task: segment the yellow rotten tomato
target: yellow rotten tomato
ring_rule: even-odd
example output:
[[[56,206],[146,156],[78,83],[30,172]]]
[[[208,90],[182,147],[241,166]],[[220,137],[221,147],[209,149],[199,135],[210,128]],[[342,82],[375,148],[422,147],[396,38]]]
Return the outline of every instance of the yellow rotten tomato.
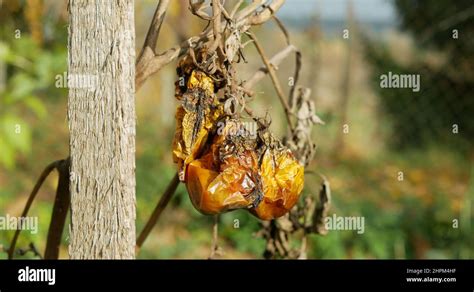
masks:
[[[200,155],[208,139],[209,132],[212,130],[216,122],[223,114],[223,108],[216,98],[214,91],[214,84],[211,78],[203,72],[198,70],[193,70],[188,78],[186,88],[184,92],[178,85],[176,91],[176,97],[181,104],[177,107],[175,118],[176,118],[176,130],[173,145],[173,157],[175,162],[178,163],[179,175],[181,181],[185,181],[186,168],[188,164]]]
[[[228,135],[217,135],[213,140],[211,146],[201,158],[193,161],[188,166],[186,172],[186,186],[190,197],[193,204],[196,209],[205,214],[218,214],[229,210],[241,208],[251,208],[257,206],[262,198],[262,188],[259,174],[258,173],[258,159],[254,150],[255,146],[253,142],[239,137],[235,137]],[[226,124],[226,128],[232,127]]]
[[[259,172],[261,177],[263,189],[263,200],[254,208],[250,210],[254,215],[263,220],[269,220],[277,218],[287,213],[297,202],[304,185],[304,168],[294,157],[290,150],[285,148],[281,149],[271,149],[269,148],[264,151],[262,158]]]

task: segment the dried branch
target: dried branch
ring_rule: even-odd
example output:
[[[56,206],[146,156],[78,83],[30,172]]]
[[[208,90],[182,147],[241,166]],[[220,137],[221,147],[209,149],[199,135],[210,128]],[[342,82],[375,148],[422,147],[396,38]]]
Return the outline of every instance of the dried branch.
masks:
[[[311,231],[322,235],[326,235],[328,231],[325,226],[324,220],[326,217],[330,207],[331,195],[330,186],[328,180],[324,176],[320,176],[323,178],[323,182],[321,186],[321,190],[320,190],[318,203],[316,207],[314,217],[313,215],[312,229]]]
[[[41,259],[43,259],[41,255],[36,247],[32,241],[28,246],[27,248],[19,248],[16,253],[21,256],[23,256],[27,254],[28,252],[32,252],[34,256],[38,257]]]
[[[287,45],[290,45],[291,43],[290,36],[288,31],[284,25],[279,18],[274,15],[273,14],[273,19],[284,35]]]
[[[57,169],[59,174],[58,183],[55,200],[52,213],[51,221],[49,227],[46,246],[44,256],[45,259],[58,259],[61,240],[70,204],[70,193],[69,188],[70,178],[69,174],[70,164],[70,158],[68,158],[59,162]]]
[[[241,21],[249,16],[253,13],[264,4],[265,1],[263,0],[255,0],[251,3],[249,4],[237,13],[238,14],[234,13],[235,17],[235,18],[237,21]],[[238,9],[238,7],[234,7],[237,9]]]
[[[262,60],[266,67],[281,103],[284,109],[286,118],[291,132],[294,128],[291,118],[291,111],[280,84],[274,68],[268,59],[259,42],[254,34],[248,33],[249,37],[253,40],[255,46],[262,59]]]
[[[259,25],[265,22],[271,18],[277,10],[279,10],[282,5],[284,4],[285,0],[274,0],[261,11],[257,14],[253,15],[248,18],[248,25]]]
[[[212,17],[205,13],[204,10],[209,7],[207,6],[205,0],[199,0],[195,3],[193,3],[193,0],[189,0],[188,2],[189,4],[189,8],[192,14],[202,19],[207,21],[211,21],[212,19]]]
[[[155,11],[153,18],[146,36],[142,51],[140,55],[142,55],[145,49],[148,48],[152,50],[156,54],[155,50],[158,38],[166,13],[168,7],[171,0],[160,0]],[[140,60],[140,57],[137,59]]]
[[[136,70],[136,78],[135,85],[137,91],[146,80],[150,76],[157,72],[163,67],[173,61],[187,53],[190,47],[195,44],[200,44],[202,45],[209,41],[214,39],[214,35],[213,28],[209,28],[198,36],[192,37],[178,45],[171,48],[159,55],[155,54],[153,50],[145,48],[143,50],[143,56],[137,61]],[[261,24],[271,18],[278,9],[284,4],[285,0],[275,0],[273,1],[258,13],[251,15],[265,3],[261,0],[256,0],[244,8],[235,15],[236,22],[235,29],[243,33],[247,31],[251,26]],[[225,20],[219,25],[225,26]]]
[[[240,7],[244,2],[246,0],[239,0],[235,5],[232,10],[229,16],[231,17],[229,18],[234,18],[235,15]]]
[[[293,113],[296,109],[295,108],[295,98],[296,100],[295,92],[299,79],[299,77],[302,65],[302,55],[300,51],[299,50],[295,50],[295,72],[293,78],[293,86],[290,87],[289,99],[289,103],[290,109]],[[290,36],[288,31],[284,25],[280,20],[280,19],[275,16],[273,16],[273,18],[277,25],[285,36],[285,40],[288,46],[289,45],[291,44]]]
[[[43,183],[49,175],[54,169],[58,167],[62,160],[58,160],[53,162],[46,167],[41,174],[32,191],[29,196],[21,216],[22,218],[26,217],[31,206],[37,194]],[[14,254],[17,241],[21,231],[21,228],[18,228],[15,232],[13,239],[8,250],[8,259],[12,259]]]
[[[267,66],[264,65],[255,72],[243,85],[244,89],[249,90],[253,87],[262,79],[267,75],[269,71],[268,72]],[[289,45],[284,49],[273,56],[269,61],[271,67],[276,67],[289,55],[293,52],[297,50],[295,46],[291,45]]]
[[[275,12],[279,10],[283,4],[284,4],[285,0],[275,0],[273,1],[258,13],[254,14],[258,9],[264,5],[265,1],[261,0],[255,0],[240,11],[236,15],[236,19],[238,23],[238,26],[242,27],[247,26],[259,25],[267,21],[273,16]]]
[[[221,35],[221,11],[220,0],[212,0],[212,6],[213,16],[212,20],[213,24],[213,32],[214,36],[213,37],[216,43],[219,43],[222,36]]]
[[[180,50],[168,50],[165,54],[158,55],[155,51],[157,41],[166,12],[170,2],[170,0],[160,0],[157,6],[142,49],[136,63],[136,75],[135,82],[136,90],[141,87],[146,78],[157,71],[172,60],[175,52]]]
[[[214,215],[213,232],[212,231],[213,236],[212,237],[211,252],[209,258],[209,259],[213,259],[217,256],[219,256],[223,253],[222,252],[218,245],[218,229],[219,219],[219,215]]]
[[[225,57],[224,49],[221,26],[221,17],[225,10],[220,2],[222,0],[212,0],[212,6],[213,16],[212,20],[213,26],[213,33],[214,43],[210,47],[210,52],[216,51],[221,62],[220,63],[224,63]]]
[[[159,55],[154,55],[149,49],[145,49],[144,56],[136,65],[135,90],[137,91],[141,87],[148,77],[154,74],[171,62],[177,58],[181,53],[181,47],[177,46],[170,49]]]

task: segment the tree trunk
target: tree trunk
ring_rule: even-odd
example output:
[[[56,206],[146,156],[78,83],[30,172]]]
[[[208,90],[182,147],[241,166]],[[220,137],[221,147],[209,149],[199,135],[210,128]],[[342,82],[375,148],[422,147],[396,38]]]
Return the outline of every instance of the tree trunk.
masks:
[[[70,134],[70,149],[71,165],[70,172],[71,218],[69,256],[73,259],[129,259],[135,257],[135,108],[134,100],[135,58],[134,4],[132,0],[109,1],[77,0],[69,0],[68,75],[69,96],[68,105],[68,119]]]

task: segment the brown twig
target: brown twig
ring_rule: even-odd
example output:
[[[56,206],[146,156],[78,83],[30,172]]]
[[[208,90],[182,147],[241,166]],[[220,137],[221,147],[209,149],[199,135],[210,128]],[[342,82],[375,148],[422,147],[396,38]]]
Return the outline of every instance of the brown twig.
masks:
[[[213,20],[212,18],[213,26],[213,37],[216,43],[219,43],[222,36],[221,35],[221,13],[220,0],[212,0],[212,4]]]
[[[136,91],[141,86],[148,76],[158,71],[162,67],[170,62],[176,53],[180,53],[178,49],[173,49],[169,50],[163,54],[158,55],[155,50],[156,45],[163,21],[165,17],[167,8],[171,0],[160,0],[157,6],[142,49],[136,63],[136,76],[135,81]]]
[[[54,169],[58,167],[62,160],[58,160],[53,162],[46,167],[41,174],[32,191],[29,196],[21,216],[22,218],[26,217],[31,206],[40,188],[45,180]],[[17,241],[21,231],[21,228],[18,228],[15,232],[13,239],[8,250],[8,259],[12,259],[14,254]]]
[[[219,255],[220,255],[220,250],[218,244],[218,229],[219,219],[219,215],[214,215],[213,232],[212,231],[213,236],[212,237],[211,252],[209,258],[210,259],[212,259]]]
[[[273,19],[284,35],[287,46],[291,44],[290,36],[288,31],[284,25],[279,18],[274,15],[273,14]]]
[[[210,51],[216,51],[221,61],[222,64],[225,59],[225,56],[223,47],[224,47],[222,39],[221,20],[221,14],[222,16],[224,10],[220,2],[220,0],[212,0],[212,9],[213,17],[212,21],[213,27],[213,32],[214,44],[210,46]]]
[[[312,230],[309,231],[314,232],[323,235],[327,234],[328,230],[326,229],[324,221],[326,217],[330,207],[331,199],[331,195],[330,186],[328,181],[325,176],[320,176],[323,180],[320,191],[319,195],[319,199],[315,209],[315,214],[313,215]]]
[[[235,5],[231,11],[230,16],[230,18],[234,18],[234,17],[236,14],[241,5],[243,4],[245,0],[239,0]]]
[[[144,44],[141,55],[146,48],[150,48],[154,52],[156,53],[155,50],[158,38],[166,13],[168,7],[171,0],[160,0],[155,11],[153,18],[146,36]],[[138,60],[141,58],[139,56]]]
[[[179,184],[179,177],[177,172],[168,185],[164,193],[160,199],[152,214],[148,220],[144,228],[140,234],[137,240],[136,246],[138,251],[141,247],[151,231],[160,217],[163,211],[166,207],[171,199],[177,188]]]
[[[204,10],[210,6],[206,5],[206,0],[199,0],[195,3],[193,3],[193,0],[188,0],[189,8],[192,14],[202,19],[207,21],[211,21],[212,19],[212,17],[207,14],[202,10]]]
[[[248,19],[248,25],[254,26],[255,25],[259,25],[265,22],[271,18],[280,7],[284,4],[285,0],[274,0],[268,5],[266,5],[265,9],[262,9],[259,13],[251,15]]]
[[[50,223],[47,237],[47,241],[44,256],[45,259],[58,259],[61,240],[70,204],[69,178],[70,158],[68,158],[59,162],[57,169],[59,174],[57,190]]]
[[[269,71],[268,72],[267,66],[264,65],[257,70],[243,85],[244,89],[249,90],[254,87],[257,83],[267,75]],[[288,57],[288,55],[297,50],[295,46],[291,45],[290,45],[285,48],[273,56],[269,61],[269,62],[273,68],[279,65],[284,59]]]
[[[235,14],[235,18],[237,21],[241,21],[249,16],[253,13],[264,4],[264,0],[254,0],[249,4],[239,11],[237,12],[239,13],[233,13]]]
[[[290,88],[289,98],[289,102],[290,110],[293,112],[295,109],[295,98],[296,100],[295,92],[299,79],[299,77],[302,65],[302,55],[300,51],[296,49],[295,52],[295,72],[293,78],[293,84]],[[288,31],[284,25],[280,20],[279,18],[274,15],[273,18],[277,25],[285,36],[285,40],[287,44],[287,45],[291,45],[291,43],[290,36]]]
[[[34,256],[36,256],[40,258],[41,259],[43,259],[41,255],[36,247],[32,241],[28,246],[28,248],[20,248],[17,250],[17,254],[21,256],[25,255],[29,252],[32,252]]]
[[[213,29],[209,28],[198,36],[192,37],[178,45],[171,48],[159,55],[157,55],[150,49],[144,48],[143,57],[139,58],[136,67],[136,77],[135,86],[137,91],[141,87],[148,77],[159,71],[161,68],[180,57],[186,54],[191,45],[198,43],[203,44],[212,39],[213,39]],[[258,13],[254,14],[258,8],[262,6],[264,1],[258,0],[253,2],[240,11],[235,15],[236,23],[235,29],[237,29],[243,33],[247,31],[252,26],[261,24],[270,19],[283,4],[285,0],[274,0],[267,6]],[[223,21],[220,26],[225,25]]]
[[[251,33],[248,33],[249,37],[252,39],[257,50],[261,57],[263,62],[267,68],[268,72],[276,91],[285,112],[285,115],[291,132],[294,128],[291,118],[291,111],[277,76],[275,70],[273,66],[268,59],[263,49],[255,35]]]

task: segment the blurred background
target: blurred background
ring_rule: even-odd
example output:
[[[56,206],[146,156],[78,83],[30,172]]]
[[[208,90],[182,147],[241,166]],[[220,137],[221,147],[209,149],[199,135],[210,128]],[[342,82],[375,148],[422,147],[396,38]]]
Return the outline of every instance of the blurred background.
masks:
[[[330,215],[345,216],[364,216],[366,233],[358,235],[356,231],[331,231],[325,236],[312,235],[309,239],[308,257],[322,259],[371,258],[472,258],[474,249],[472,202],[474,197],[474,117],[474,4],[469,0],[452,1],[386,0],[289,0],[276,15],[288,26],[292,40],[303,52],[303,70],[300,84],[311,88],[317,112],[327,125],[315,127],[313,135],[318,147],[314,162],[307,169],[304,195],[316,194],[321,186],[318,174],[324,174],[331,183],[333,200]],[[58,82],[67,71],[67,1],[8,0],[0,3],[0,216],[19,216],[38,176],[46,165],[68,156],[67,89]],[[137,114],[137,233],[141,230],[176,170],[171,154],[176,102],[174,98],[175,62],[147,80],[136,96]],[[207,258],[210,254],[213,218],[198,213],[190,203],[182,184],[142,248],[139,258]],[[234,211],[221,216],[219,239],[224,258],[262,258],[265,242],[258,234],[260,222],[245,211]],[[192,16],[187,9],[187,1],[177,0],[171,3],[158,43],[158,50],[162,51],[200,32],[206,24]],[[22,232],[18,247],[26,247],[31,241],[43,252],[57,181],[56,172],[45,183],[28,215],[39,217],[39,233]],[[285,120],[275,92],[268,77],[256,89],[257,95],[250,107],[262,115],[268,110],[272,117],[272,130],[281,135],[285,133]],[[141,0],[135,3],[136,41],[137,54],[141,48],[157,1]],[[285,47],[284,37],[273,22],[254,29],[269,57]],[[380,76],[389,72],[400,74],[420,74],[420,90],[380,88]],[[244,80],[262,65],[254,47],[250,45],[243,50],[248,63],[238,64],[239,77]],[[288,91],[294,69],[294,58],[290,57],[279,66],[278,75]],[[8,247],[14,231],[0,230],[0,247]],[[67,258],[67,229],[64,234],[61,258]],[[295,246],[299,239],[296,233],[294,240]]]

